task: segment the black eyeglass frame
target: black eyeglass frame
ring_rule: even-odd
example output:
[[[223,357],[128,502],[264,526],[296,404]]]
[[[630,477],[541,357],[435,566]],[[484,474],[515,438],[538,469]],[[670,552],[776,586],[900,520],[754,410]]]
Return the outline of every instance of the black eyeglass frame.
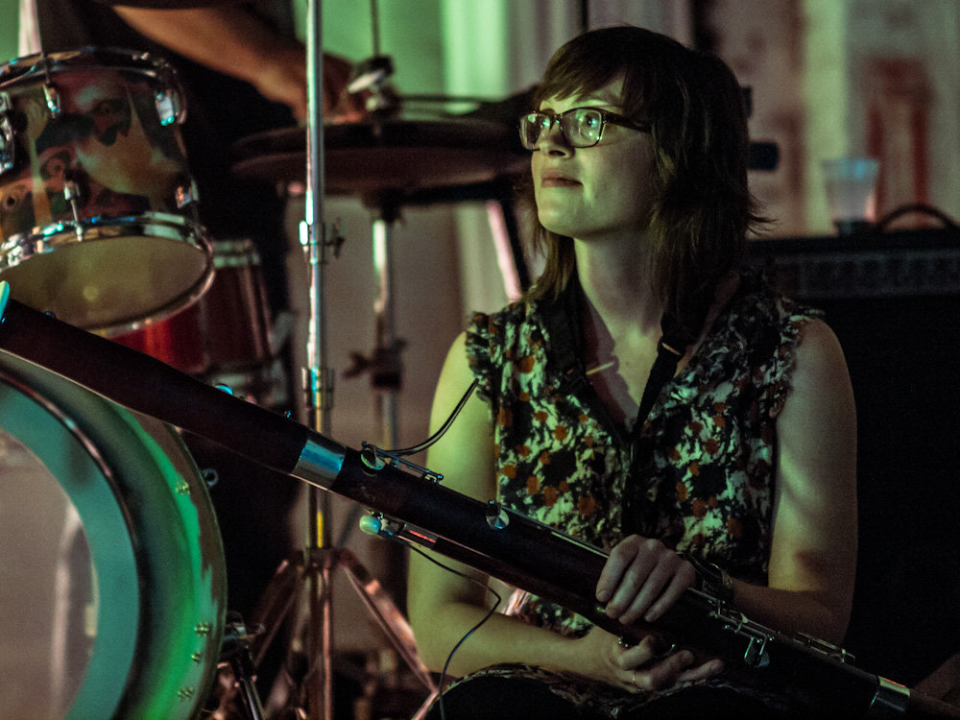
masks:
[[[549,113],[541,111],[532,111],[523,115],[519,118],[518,127],[522,144],[525,149],[532,151],[540,150],[537,146],[529,147],[526,142],[526,134],[524,130],[524,122],[534,116],[546,117],[550,122],[549,126],[541,129],[538,141],[543,134],[550,132],[556,123],[560,126],[561,133],[566,143],[577,150],[596,146],[602,139],[604,130],[607,124],[617,125],[640,132],[650,132],[651,124],[647,122],[637,122],[623,115],[596,107],[587,106],[572,108],[560,113]],[[590,110],[596,112],[600,115],[601,124],[596,141],[586,145],[574,143],[569,137],[562,121],[565,116],[584,110]]]

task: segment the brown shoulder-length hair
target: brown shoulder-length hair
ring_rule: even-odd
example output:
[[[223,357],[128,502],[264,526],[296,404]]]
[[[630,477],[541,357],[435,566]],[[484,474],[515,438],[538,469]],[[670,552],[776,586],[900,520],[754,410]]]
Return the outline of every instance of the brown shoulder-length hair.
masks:
[[[747,168],[749,146],[743,93],[731,70],[716,56],[690,49],[663,35],[636,27],[622,26],[592,30],[571,40],[554,54],[534,95],[535,108],[546,98],[585,95],[601,88],[622,75],[624,80],[620,104],[628,117],[651,124],[653,202],[650,223],[651,250],[649,257],[652,282],[668,313],[672,314],[690,334],[698,335],[720,280],[741,262],[748,231],[766,221],[757,214],[757,206],[748,189]],[[576,271],[572,239],[549,232],[533,215],[532,245],[546,256],[545,269],[526,299],[557,298]],[[525,196],[532,202],[532,183],[526,183]]]

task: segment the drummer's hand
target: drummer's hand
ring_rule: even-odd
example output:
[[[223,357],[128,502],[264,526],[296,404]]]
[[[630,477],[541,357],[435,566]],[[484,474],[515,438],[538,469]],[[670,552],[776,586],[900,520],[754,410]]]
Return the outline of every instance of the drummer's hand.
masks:
[[[255,83],[258,91],[267,99],[288,105],[296,118],[301,121],[307,118],[308,102],[306,55],[304,49],[299,46],[287,46],[272,55],[272,61],[262,67]],[[328,54],[323,54],[323,112],[327,119],[336,122],[347,122],[359,120],[364,116],[363,98],[345,92],[352,75],[352,65],[342,58]]]
[[[690,563],[658,540],[632,535],[622,540],[612,551],[603,569],[597,585],[596,594],[598,602],[606,604],[605,611],[606,615],[628,625],[640,620],[651,623],[660,618],[681,596],[686,589],[694,585],[696,578],[696,571]]]
[[[366,116],[365,103],[366,92],[355,94],[348,93],[347,88],[352,78],[353,68],[349,62],[337,56],[326,54],[323,56],[324,92],[324,113],[328,120],[336,123],[353,122],[361,120]]]
[[[592,678],[632,692],[661,690],[679,685],[688,685],[701,681],[722,670],[724,664],[717,658],[699,657],[692,649],[671,647],[652,634],[646,636],[635,646],[624,647],[617,637],[595,626],[586,636],[574,641],[577,645],[576,654],[583,664],[577,671]]]

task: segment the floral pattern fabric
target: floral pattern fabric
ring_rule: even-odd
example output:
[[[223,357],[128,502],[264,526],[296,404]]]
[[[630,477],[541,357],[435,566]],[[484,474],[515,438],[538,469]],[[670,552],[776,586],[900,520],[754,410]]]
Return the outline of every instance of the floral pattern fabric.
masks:
[[[670,546],[723,566],[733,576],[762,585],[766,580],[771,531],[776,421],[790,389],[790,375],[802,327],[818,314],[778,295],[760,278],[745,277],[689,363],[664,385],[639,433],[629,433],[596,411],[596,395],[588,382],[575,382],[557,360],[557,339],[550,332],[577,319],[564,316],[564,303],[516,303],[493,315],[475,314],[467,331],[467,355],[480,389],[491,403],[495,421],[495,449],[499,499],[504,505],[608,551],[630,532],[660,539]],[[568,635],[582,635],[592,627],[588,621],[544,599],[520,593],[510,611],[530,623]],[[573,686],[567,679],[560,684],[568,694]]]

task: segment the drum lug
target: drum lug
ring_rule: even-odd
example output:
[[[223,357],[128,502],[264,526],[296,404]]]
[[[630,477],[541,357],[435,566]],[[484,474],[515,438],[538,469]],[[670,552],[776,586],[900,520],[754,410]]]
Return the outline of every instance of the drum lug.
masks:
[[[73,216],[74,232],[78,242],[82,242],[84,237],[84,227],[80,215],[79,203],[80,197],[80,192],[75,181],[71,177],[64,181],[63,197],[69,205]]]
[[[197,201],[198,197],[198,193],[195,181],[192,179],[189,186],[178,186],[176,193],[177,208],[182,209],[192,203]]]
[[[14,129],[11,120],[12,105],[6,92],[0,92],[0,174],[10,171],[14,168],[16,163],[15,140]]]
[[[166,126],[176,123],[181,123],[184,118],[183,105],[177,92],[168,90],[167,91],[156,94],[155,102],[161,125]]]
[[[61,112],[61,104],[60,95],[55,86],[51,84],[45,84],[43,91],[47,107],[50,113],[52,118],[57,118]]]

